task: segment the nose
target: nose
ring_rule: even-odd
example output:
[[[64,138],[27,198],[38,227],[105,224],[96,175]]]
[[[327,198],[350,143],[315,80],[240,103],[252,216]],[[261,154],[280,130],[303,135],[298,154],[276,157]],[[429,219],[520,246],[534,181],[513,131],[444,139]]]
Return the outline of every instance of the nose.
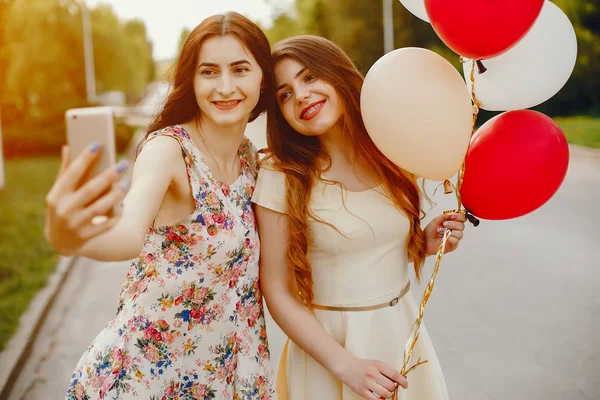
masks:
[[[236,87],[230,74],[224,72],[218,79],[217,88],[217,92],[221,95],[226,97],[231,95],[236,92]]]
[[[309,91],[305,88],[301,86],[295,89],[297,104],[301,104],[307,100],[310,96],[310,91]]]

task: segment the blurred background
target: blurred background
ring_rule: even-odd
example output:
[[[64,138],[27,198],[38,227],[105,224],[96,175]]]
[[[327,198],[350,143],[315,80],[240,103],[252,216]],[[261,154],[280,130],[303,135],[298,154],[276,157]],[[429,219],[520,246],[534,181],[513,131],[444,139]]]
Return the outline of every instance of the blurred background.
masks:
[[[2,351],[18,326],[20,317],[56,268],[58,257],[45,242],[42,233],[45,195],[51,186],[58,168],[60,146],[65,143],[64,113],[69,108],[103,105],[115,107],[117,150],[124,156],[136,133],[142,131],[164,100],[169,88],[168,83],[170,70],[187,35],[203,19],[215,13],[231,10],[245,14],[263,27],[272,44],[288,36],[311,33],[329,38],[345,49],[364,73],[388,49],[384,49],[384,26],[393,37],[393,48],[412,46],[424,47],[436,51],[459,68],[459,58],[443,44],[428,24],[413,16],[396,0],[173,0],[167,1],[135,0],[0,0],[0,344]],[[553,98],[536,109],[554,118],[563,129],[570,143],[600,149],[600,2],[596,0],[555,0],[572,21],[576,29],[579,53],[575,70],[565,87]],[[495,114],[481,111],[479,124]],[[392,13],[384,14],[385,3],[392,4]]]

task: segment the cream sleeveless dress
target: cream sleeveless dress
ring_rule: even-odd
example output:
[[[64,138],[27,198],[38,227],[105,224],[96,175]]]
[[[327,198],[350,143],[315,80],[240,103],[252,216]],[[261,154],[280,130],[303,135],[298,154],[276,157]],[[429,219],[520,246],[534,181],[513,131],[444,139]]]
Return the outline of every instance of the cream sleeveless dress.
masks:
[[[314,303],[327,306],[364,306],[388,302],[400,293],[409,281],[407,249],[406,245],[410,224],[408,220],[383,193],[383,186],[360,192],[351,192],[324,181],[318,181],[313,188],[309,206],[316,215],[335,226],[344,236],[325,224],[309,219],[309,254],[314,284]],[[410,290],[395,306],[370,311],[348,312],[315,310],[314,314],[325,330],[352,354],[360,358],[380,360],[400,371],[403,364],[404,347],[418,312],[417,305]],[[279,371],[277,392],[279,400],[357,400],[361,398],[292,342],[288,342],[284,348]],[[425,359],[429,362],[420,366],[408,375],[409,389],[399,391],[400,400],[443,400],[449,398],[440,365],[426,329],[422,326],[412,360]],[[261,167],[252,201],[260,206],[282,213],[286,211],[284,174],[267,166]]]

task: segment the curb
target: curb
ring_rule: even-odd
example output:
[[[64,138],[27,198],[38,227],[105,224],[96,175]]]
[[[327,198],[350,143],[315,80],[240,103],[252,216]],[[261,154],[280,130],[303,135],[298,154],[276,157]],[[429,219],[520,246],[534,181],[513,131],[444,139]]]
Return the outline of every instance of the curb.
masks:
[[[48,314],[75,265],[80,257],[60,257],[56,270],[49,278],[46,286],[40,290],[32,300],[27,309],[22,315],[17,329],[0,355],[0,400],[8,400],[15,384],[34,347],[37,337],[45,321]],[[139,142],[145,130],[140,128],[136,133],[128,145],[124,159],[133,162]],[[122,178],[121,182],[131,178],[132,168],[129,168]]]
[[[37,293],[29,305],[26,312],[21,316],[18,328],[0,355],[0,400],[8,400],[14,385],[32,351],[34,344],[50,310],[74,267],[79,257],[61,257],[54,273],[49,277],[47,285]]]
[[[596,158],[600,158],[600,148],[594,148],[582,146],[581,145],[569,144],[569,150],[571,154],[577,154],[578,156],[582,156]]]

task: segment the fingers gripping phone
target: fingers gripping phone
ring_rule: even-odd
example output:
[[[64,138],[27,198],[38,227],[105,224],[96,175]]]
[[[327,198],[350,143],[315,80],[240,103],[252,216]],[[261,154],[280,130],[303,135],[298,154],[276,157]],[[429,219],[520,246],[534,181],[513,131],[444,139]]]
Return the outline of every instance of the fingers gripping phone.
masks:
[[[86,175],[84,181],[86,181],[98,175],[107,169],[114,167],[116,160],[114,125],[114,118],[112,109],[109,107],[90,107],[86,108],[71,109],[66,111],[66,120],[67,140],[69,148],[71,161],[75,159],[81,152],[87,150],[93,142],[102,145],[102,152],[100,158],[93,167],[91,171]]]

